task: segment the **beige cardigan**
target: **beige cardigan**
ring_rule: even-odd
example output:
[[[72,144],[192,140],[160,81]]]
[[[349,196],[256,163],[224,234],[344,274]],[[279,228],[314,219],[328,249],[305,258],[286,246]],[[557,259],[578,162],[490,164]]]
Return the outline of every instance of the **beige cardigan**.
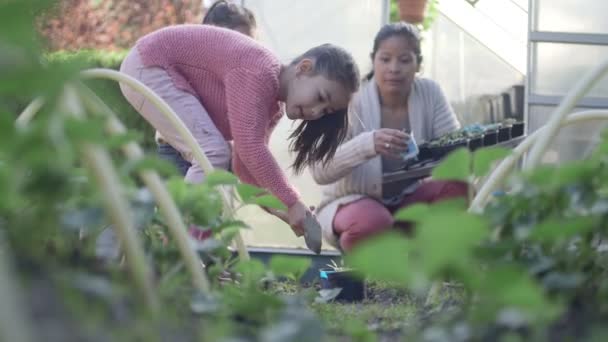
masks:
[[[339,248],[336,235],[333,231],[333,220],[339,206],[352,202],[367,196],[381,201],[382,195],[382,167],[381,158],[375,151],[373,136],[375,130],[380,128],[381,116],[379,97],[375,79],[364,83],[360,91],[355,96],[349,109],[349,132],[346,140],[337,150],[333,159],[328,164],[312,166],[312,175],[316,182],[322,186],[322,199],[317,211],[317,216],[323,228],[323,235],[328,243]],[[445,96],[437,83],[431,80],[417,77],[414,81],[408,102],[410,126],[418,143],[432,139],[459,128],[459,123]]]

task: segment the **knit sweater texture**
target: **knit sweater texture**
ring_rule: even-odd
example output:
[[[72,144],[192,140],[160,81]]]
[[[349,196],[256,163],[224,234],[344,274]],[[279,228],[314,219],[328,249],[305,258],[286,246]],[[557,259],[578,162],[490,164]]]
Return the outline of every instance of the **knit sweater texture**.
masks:
[[[158,30],[139,39],[136,46],[146,67],[161,67],[169,73],[175,86],[196,96],[207,110],[212,120],[225,139],[234,142],[232,169],[242,181],[267,189],[289,207],[297,201],[299,196],[293,187],[289,184],[285,175],[268,148],[269,136],[283,114],[279,100],[279,77],[281,69],[281,63],[273,53],[249,37],[226,29],[203,25],[177,25]]]

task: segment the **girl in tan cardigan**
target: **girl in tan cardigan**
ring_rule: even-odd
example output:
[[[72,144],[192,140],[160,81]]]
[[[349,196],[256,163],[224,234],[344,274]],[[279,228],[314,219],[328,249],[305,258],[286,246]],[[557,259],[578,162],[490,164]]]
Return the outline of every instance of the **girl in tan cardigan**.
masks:
[[[428,180],[386,184],[382,174],[404,168],[401,154],[407,150],[407,142],[412,134],[418,142],[427,141],[459,128],[460,124],[439,86],[433,81],[415,76],[422,60],[418,30],[412,25],[403,22],[385,25],[376,36],[372,52],[373,70],[367,81],[353,100],[349,113],[350,124],[347,141],[339,147],[333,159],[327,163],[316,164],[311,170],[317,184],[323,185],[323,197],[317,212],[326,241],[338,248],[347,251],[362,240],[386,230],[394,225],[393,213],[399,209],[417,202],[431,203],[443,199],[467,195],[467,187],[465,183]]]

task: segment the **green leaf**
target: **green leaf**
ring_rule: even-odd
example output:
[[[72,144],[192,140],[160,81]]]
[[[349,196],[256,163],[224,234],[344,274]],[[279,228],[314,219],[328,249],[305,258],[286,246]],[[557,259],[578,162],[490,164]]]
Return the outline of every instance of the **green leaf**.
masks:
[[[459,148],[447,156],[438,166],[433,169],[432,178],[438,180],[458,180],[466,182],[469,178],[471,167],[471,154],[468,149],[463,148]]]
[[[206,177],[205,183],[211,187],[219,185],[234,185],[238,184],[238,178],[233,174],[227,171],[223,170],[217,170],[217,169],[212,172]]]
[[[488,234],[487,223],[480,217],[464,212],[437,212],[416,226],[417,234],[412,242],[418,252],[420,265],[426,274],[435,275],[439,272],[448,268],[465,269],[473,270],[468,264],[475,249]]]
[[[216,232],[223,232],[224,230],[236,228],[234,229],[250,229],[250,227],[246,222],[239,220],[228,220],[222,222],[218,225],[212,227],[213,231]]]
[[[272,257],[269,264],[272,271],[275,275],[280,276],[285,276],[293,280],[298,281],[304,274],[309,268],[311,264],[311,259],[304,257],[297,257],[289,256],[277,255]]]
[[[243,202],[248,203],[251,199],[252,198],[266,192],[264,190],[260,188],[249,184],[243,183],[240,184],[236,185],[236,190]]]
[[[438,212],[444,213],[447,212],[465,212],[467,209],[467,201],[463,198],[454,198],[437,202],[430,205],[423,203],[417,203],[402,209],[398,210],[394,216],[397,221],[418,222],[424,221],[424,219]]]
[[[408,269],[409,253],[411,245],[404,235],[392,231],[387,233],[376,236],[362,242],[349,254],[345,255],[348,265],[375,280],[381,281],[396,282],[400,284],[407,284],[411,279],[410,270]]]
[[[241,261],[235,266],[235,271],[242,274],[242,278],[244,283],[249,284],[256,284],[262,279],[266,272],[264,264],[260,260],[251,259],[253,260]]]
[[[71,139],[78,143],[83,142],[100,144],[104,144],[108,141],[104,131],[99,127],[103,127],[103,120],[99,118],[84,120],[70,118],[70,119],[65,120],[64,125],[66,135]]]
[[[134,142],[138,142],[142,140],[142,136],[140,132],[128,131],[127,133],[118,135],[112,135],[106,140],[105,145],[109,148],[120,148],[129,143]]]
[[[234,238],[241,230],[241,229],[245,227],[242,226],[232,226],[225,228],[222,230],[221,237],[223,243],[225,244],[229,244]]]
[[[431,213],[429,205],[422,203],[417,203],[402,209],[398,210],[394,216],[396,220],[400,221],[417,222],[421,221]]]
[[[252,204],[256,204],[264,207],[276,209],[281,210],[287,210],[287,207],[278,199],[275,196],[271,195],[265,195],[261,196],[252,198],[249,202],[246,203]]]
[[[484,280],[480,290],[480,301],[478,307],[480,310],[477,314],[479,319],[485,320],[492,319],[501,310],[508,308],[514,308],[522,312],[525,316],[526,320],[533,322],[538,321],[547,321],[555,318],[560,312],[562,308],[558,305],[550,301],[545,295],[541,287],[534,281],[531,278],[524,269],[512,266],[501,266],[495,265],[487,271],[484,276]]]
[[[489,172],[490,168],[495,161],[503,159],[508,156],[512,152],[508,149],[503,147],[493,146],[495,147],[490,147],[484,148],[477,150],[473,153],[473,172],[475,176],[484,176]]]
[[[531,239],[539,241],[554,241],[558,239],[564,239],[572,237],[576,235],[587,233],[597,227],[598,220],[593,217],[577,217],[575,218],[561,218],[551,219],[541,223],[532,229],[530,236]]]
[[[155,156],[147,156],[140,159],[134,161],[130,160],[125,163],[121,169],[121,173],[127,174],[138,173],[144,171],[156,171],[163,175],[174,175],[178,174],[176,167],[168,161]]]

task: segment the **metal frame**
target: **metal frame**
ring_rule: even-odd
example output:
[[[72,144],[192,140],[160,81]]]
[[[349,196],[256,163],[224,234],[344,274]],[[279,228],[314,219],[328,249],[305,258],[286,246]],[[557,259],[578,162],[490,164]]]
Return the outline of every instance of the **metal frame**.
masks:
[[[528,124],[530,120],[529,116],[531,107],[540,105],[549,106],[556,106],[561,103],[563,96],[546,95],[538,93],[534,93],[532,87],[533,83],[532,78],[538,76],[533,74],[535,66],[534,61],[537,56],[537,48],[539,43],[575,44],[580,45],[587,45],[608,46],[608,34],[561,32],[538,31],[537,27],[539,12],[538,0],[529,0],[528,54],[527,59],[526,87],[524,103],[524,119],[529,135],[530,129]],[[601,109],[608,108],[608,98],[591,97],[587,97],[580,100],[577,106],[587,108]]]
[[[608,45],[608,34],[573,33],[564,32],[529,31],[529,41],[536,43],[542,42],[545,43],[556,43],[573,44],[596,45]]]
[[[560,104],[563,97],[561,96],[540,95],[534,94],[530,94],[527,102],[529,106],[541,105],[548,106],[556,106]],[[591,97],[587,97],[579,101],[577,107],[589,108],[592,109],[603,109],[608,108],[608,98]]]

